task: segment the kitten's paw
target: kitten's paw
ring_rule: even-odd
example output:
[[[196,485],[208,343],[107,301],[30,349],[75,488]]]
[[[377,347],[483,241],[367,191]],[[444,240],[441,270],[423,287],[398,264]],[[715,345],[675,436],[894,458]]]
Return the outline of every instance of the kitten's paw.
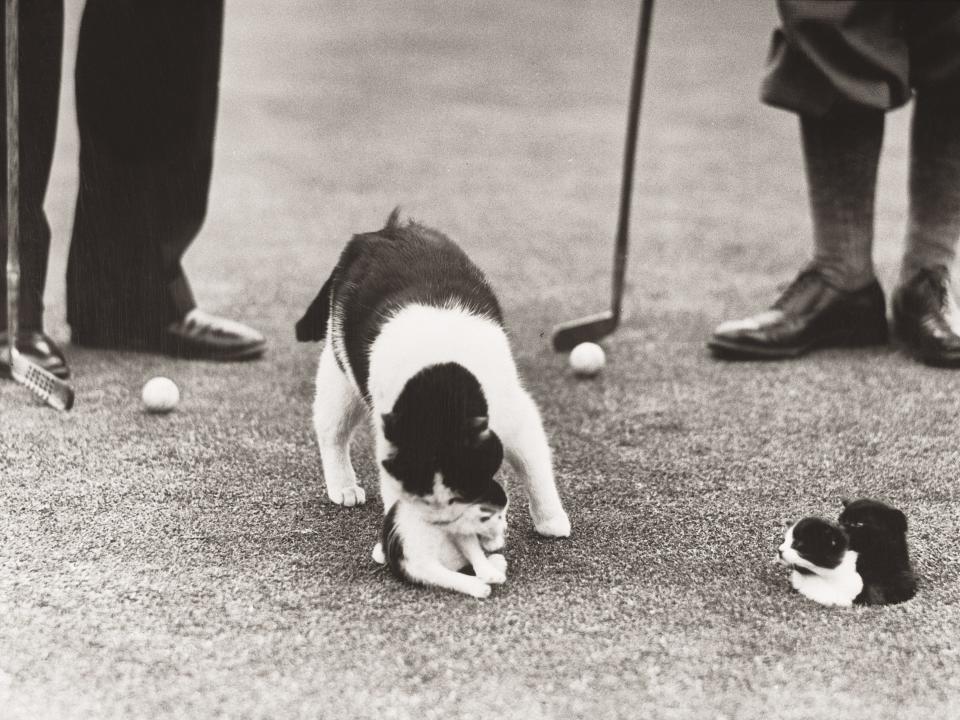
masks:
[[[360,486],[356,485],[336,490],[328,490],[328,497],[335,503],[347,507],[351,507],[365,504],[366,501],[365,492]]]
[[[478,577],[465,577],[464,582],[460,588],[460,591],[477,599],[485,599],[489,597],[491,593],[491,586]]]
[[[480,543],[483,550],[488,553],[495,552],[502,549],[505,545],[505,535],[500,535],[498,536],[488,537],[480,536]]]
[[[534,524],[536,530],[540,535],[548,537],[569,537],[571,533],[571,523],[566,513],[561,510],[561,513],[549,518],[541,520],[535,520]]]
[[[377,563],[381,565],[385,564],[386,560],[382,545],[379,541],[374,547],[371,554],[372,559]]]
[[[506,582],[506,559],[501,555],[495,554],[488,557],[489,566],[477,571],[477,576],[485,582],[491,584],[502,584]]]
[[[498,553],[489,555],[487,559],[494,568],[505,575],[507,570],[507,561],[504,555]]]

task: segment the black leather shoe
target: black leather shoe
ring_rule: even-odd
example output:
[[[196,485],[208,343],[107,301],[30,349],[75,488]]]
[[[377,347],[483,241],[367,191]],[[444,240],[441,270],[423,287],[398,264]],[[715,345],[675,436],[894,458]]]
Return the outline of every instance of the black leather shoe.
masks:
[[[797,357],[817,348],[844,346],[866,346],[886,343],[889,338],[883,290],[875,280],[865,287],[855,291],[845,291],[832,286],[816,268],[810,268],[801,272],[769,310],[745,319],[725,322],[718,327],[707,344],[714,355],[728,359],[780,359]]]
[[[922,270],[895,291],[893,301],[893,315],[897,333],[914,353],[926,364],[943,367],[960,367],[960,313],[951,292],[949,274],[946,268],[942,267]]]
[[[70,372],[65,357],[57,345],[47,336],[43,332],[22,330],[18,332],[16,347],[19,352],[33,363],[62,379],[69,378]],[[3,330],[0,334],[0,377],[10,377],[10,368],[7,358],[8,332]]]
[[[188,313],[183,319],[169,326],[162,343],[162,351],[175,357],[221,361],[239,361],[256,359],[264,354],[266,347],[266,340],[261,334],[249,327],[237,322],[215,316],[196,308]]]

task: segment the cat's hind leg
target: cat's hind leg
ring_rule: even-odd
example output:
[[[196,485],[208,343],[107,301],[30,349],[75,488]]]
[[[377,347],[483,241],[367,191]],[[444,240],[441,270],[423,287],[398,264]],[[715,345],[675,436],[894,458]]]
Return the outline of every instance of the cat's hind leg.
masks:
[[[329,339],[321,353],[316,380],[316,395],[313,406],[313,422],[317,437],[328,497],[335,503],[349,507],[365,503],[365,492],[357,483],[350,457],[350,443],[356,429],[366,414],[366,409],[360,395],[337,364],[333,354],[332,345]]]
[[[504,445],[506,457],[517,473],[529,500],[530,513],[536,530],[541,535],[553,537],[568,537],[571,531],[570,521],[564,509],[554,480],[551,453],[538,408],[526,392],[521,389],[519,393],[520,401],[509,430],[501,439]]]

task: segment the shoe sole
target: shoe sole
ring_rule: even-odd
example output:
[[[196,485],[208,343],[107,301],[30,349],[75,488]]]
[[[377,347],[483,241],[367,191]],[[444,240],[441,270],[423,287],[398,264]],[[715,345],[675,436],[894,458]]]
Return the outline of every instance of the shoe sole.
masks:
[[[711,339],[706,345],[714,355],[720,359],[739,360],[784,360],[795,359],[818,349],[872,347],[888,344],[889,338],[888,331],[853,336],[845,336],[839,335],[821,339],[815,342],[797,346],[767,348],[753,345],[744,345],[720,339]]]

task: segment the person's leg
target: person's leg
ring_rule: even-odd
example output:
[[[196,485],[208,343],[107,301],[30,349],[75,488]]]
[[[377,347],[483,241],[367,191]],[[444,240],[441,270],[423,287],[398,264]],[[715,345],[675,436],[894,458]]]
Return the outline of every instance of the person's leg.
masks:
[[[43,333],[44,293],[50,242],[50,230],[43,206],[54,150],[59,94],[63,35],[63,0],[32,0],[20,4],[19,112],[20,196],[20,283],[18,348],[43,367],[64,377],[69,373],[61,353]],[[0,116],[0,136],[3,142],[0,157],[0,187],[4,199],[0,201],[0,269],[4,269],[7,250],[6,199],[6,115],[4,111]],[[6,273],[0,273],[0,347],[7,343]],[[5,71],[0,71],[0,93],[6,98]],[[5,30],[4,13],[0,11],[0,34]],[[0,374],[8,373],[0,352]]]
[[[76,71],[77,112],[80,135],[80,183],[68,271],[68,310],[75,343],[106,347],[126,347],[221,359],[239,359],[262,354],[262,337],[241,326],[199,313],[181,266],[182,257],[203,224],[211,175],[218,90],[224,0],[88,0],[82,21]]]
[[[814,238],[813,259],[771,309],[744,319],[720,324],[707,344],[716,355],[732,358],[793,358],[817,347],[883,343],[887,337],[884,293],[875,279],[871,257],[876,183],[886,110],[906,102],[909,97],[908,54],[892,4],[847,0],[826,3],[809,0],[781,0],[778,4],[782,25],[774,34],[768,72],[762,95],[764,102],[799,114]]]
[[[872,258],[872,248],[874,229],[874,207],[878,167],[883,137],[884,112],[871,108],[849,106],[834,109],[821,117],[800,115],[800,123],[814,238],[814,256],[812,265],[836,288],[848,291],[860,290],[875,280]]]
[[[951,289],[951,274],[960,237],[960,100],[952,95],[944,98],[933,92],[920,91],[916,99],[912,125],[909,191],[909,214],[906,237],[906,246],[901,268],[899,285],[894,298],[894,316],[899,333],[924,361],[935,365],[960,366],[960,316]]]

